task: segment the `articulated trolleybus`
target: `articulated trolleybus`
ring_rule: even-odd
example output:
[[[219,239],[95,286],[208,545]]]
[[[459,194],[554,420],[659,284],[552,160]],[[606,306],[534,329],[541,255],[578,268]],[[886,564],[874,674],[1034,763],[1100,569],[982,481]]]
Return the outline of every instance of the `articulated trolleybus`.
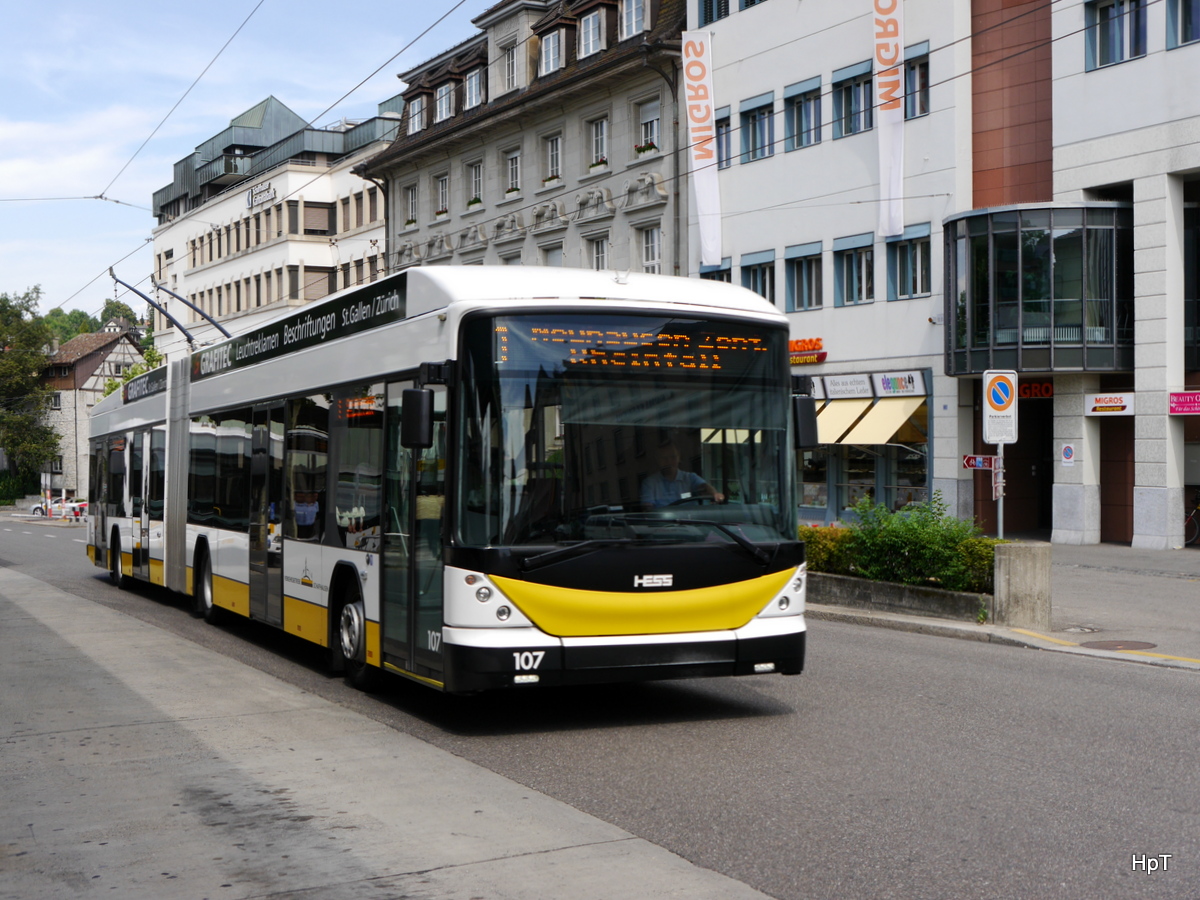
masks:
[[[786,317],[743,288],[693,279],[561,269],[429,267],[408,270],[302,308],[132,381],[95,407],[92,415],[89,555],[120,586],[136,578],[190,595],[194,612],[210,621],[246,616],[327,648],[330,665],[364,688],[384,669],[446,691],[776,672],[794,675],[804,667],[805,548],[796,538],[793,460],[813,407],[792,398]]]

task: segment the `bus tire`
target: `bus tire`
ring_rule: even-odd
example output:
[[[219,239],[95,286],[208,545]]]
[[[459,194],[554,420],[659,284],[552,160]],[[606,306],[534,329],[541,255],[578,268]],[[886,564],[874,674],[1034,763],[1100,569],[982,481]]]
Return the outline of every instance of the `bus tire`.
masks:
[[[366,663],[365,644],[365,632],[366,628],[365,605],[360,594],[355,591],[348,591],[337,612],[336,631],[336,647],[331,655],[340,658],[346,683],[362,691],[371,692],[378,686],[378,669]]]
[[[224,617],[224,611],[213,602],[213,583],[211,561],[206,547],[198,552],[196,561],[192,612],[194,616],[202,618],[209,624],[220,624]]]
[[[119,528],[114,527],[110,537],[110,541],[108,551],[109,573],[112,583],[119,589],[125,589],[129,587],[129,580],[123,575],[120,536]]]

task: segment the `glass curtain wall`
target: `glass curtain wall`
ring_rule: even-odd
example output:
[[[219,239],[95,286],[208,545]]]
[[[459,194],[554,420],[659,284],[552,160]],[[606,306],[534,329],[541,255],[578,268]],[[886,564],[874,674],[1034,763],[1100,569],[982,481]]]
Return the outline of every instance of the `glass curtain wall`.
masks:
[[[971,213],[946,222],[948,279],[952,289],[947,295],[947,370],[948,374],[978,373],[995,368],[1023,371],[1084,370],[1102,371],[1125,370],[1133,368],[1133,264],[1132,211],[1126,206],[1109,202],[1092,207],[1008,208]]]

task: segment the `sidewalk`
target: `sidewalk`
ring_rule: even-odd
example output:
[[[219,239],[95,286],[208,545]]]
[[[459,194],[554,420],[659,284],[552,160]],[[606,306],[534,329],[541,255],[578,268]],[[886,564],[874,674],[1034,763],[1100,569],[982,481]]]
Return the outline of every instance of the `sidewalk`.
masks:
[[[1119,543],[1082,546],[1056,544],[1052,546],[1052,630],[1048,633],[926,617],[876,613],[810,604],[809,617],[815,620],[845,621],[940,635],[1200,671],[1200,548],[1160,551],[1136,549]]]
[[[191,642],[6,568],[0,568],[0,723],[0,853],[4,860],[0,900],[56,900],[65,896],[136,899],[279,897],[345,900],[380,897],[511,900],[607,900],[616,896],[685,900],[768,900],[763,894],[545,795]]]

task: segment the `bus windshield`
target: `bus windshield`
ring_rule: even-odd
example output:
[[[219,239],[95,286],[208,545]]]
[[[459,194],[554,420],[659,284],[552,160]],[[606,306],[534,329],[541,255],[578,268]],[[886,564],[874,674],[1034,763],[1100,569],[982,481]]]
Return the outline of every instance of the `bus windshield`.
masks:
[[[796,540],[792,474],[787,443],[789,378],[785,330],[756,323],[623,313],[605,315],[546,312],[468,320],[464,325],[460,390],[460,450],[456,524],[457,538],[464,546],[483,547],[631,541],[754,543]]]

